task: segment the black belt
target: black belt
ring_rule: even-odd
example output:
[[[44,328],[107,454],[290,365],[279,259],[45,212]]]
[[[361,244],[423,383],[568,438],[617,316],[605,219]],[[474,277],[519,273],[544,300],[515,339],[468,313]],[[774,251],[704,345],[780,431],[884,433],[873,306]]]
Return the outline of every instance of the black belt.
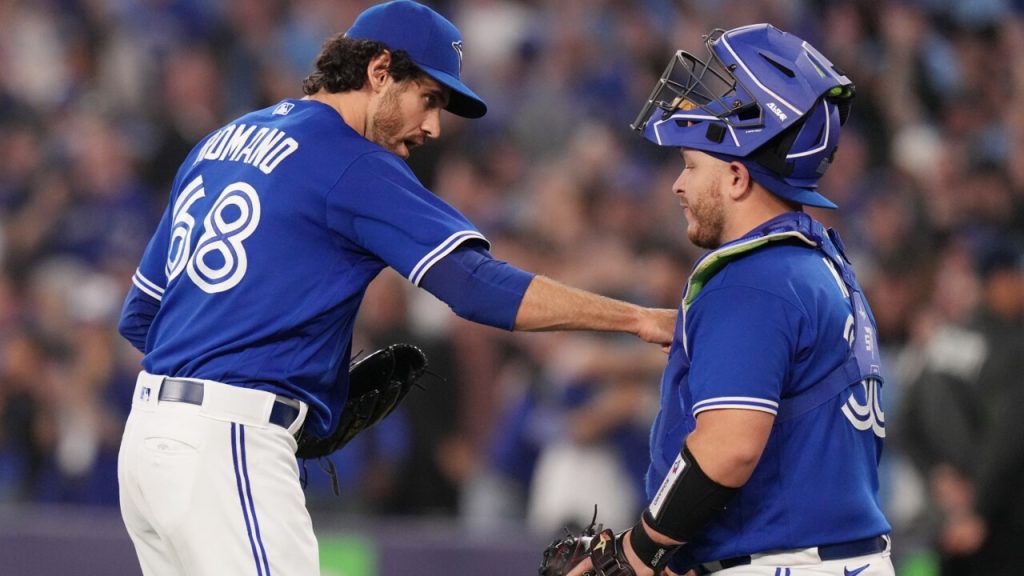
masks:
[[[818,555],[822,561],[836,560],[868,555],[883,552],[888,546],[887,540],[883,535],[869,538],[842,543],[818,546]],[[696,573],[700,576],[739,566],[751,564],[751,555],[731,558],[703,564],[696,567]]]
[[[204,384],[198,381],[174,378],[164,378],[160,390],[158,400],[168,402],[181,402],[196,405],[202,405],[204,396]],[[278,399],[274,403],[269,418],[269,422],[288,429],[299,415],[299,409]]]

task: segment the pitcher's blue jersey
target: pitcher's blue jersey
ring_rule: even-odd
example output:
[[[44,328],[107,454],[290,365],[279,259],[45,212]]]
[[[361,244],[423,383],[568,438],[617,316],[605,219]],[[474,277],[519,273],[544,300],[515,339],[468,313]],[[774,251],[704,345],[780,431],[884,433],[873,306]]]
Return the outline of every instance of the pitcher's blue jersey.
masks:
[[[460,213],[423,187],[401,159],[355,133],[330,106],[311,100],[286,100],[275,106],[250,113],[206,137],[190,154],[176,176],[169,205],[132,281],[138,289],[161,302],[146,339],[144,368],[154,374],[201,378],[278,393],[308,402],[311,430],[323,435],[333,427],[347,388],[332,386],[340,373],[348,373],[353,322],[368,283],[387,265],[417,284],[432,265],[463,243],[487,241]]]
[[[884,433],[877,353],[860,363],[879,378],[858,382],[857,369],[847,383],[822,394],[826,380],[863,357],[859,348],[875,346],[870,309],[854,306],[851,288],[843,280],[844,276],[856,284],[848,264],[838,265],[812,243],[831,242],[822,226],[803,213],[791,213],[771,221],[742,238],[706,255],[694,268],[718,267],[700,288],[692,276],[661,385],[661,410],[652,429],[652,460],[647,479],[648,496],[656,493],[701,412],[716,409],[751,409],[776,414],[776,421],[756,470],[722,514],[709,523],[701,536],[682,548],[673,563],[677,567],[774,550],[783,550],[850,541],[887,533],[891,530],[879,506],[877,469]],[[808,399],[794,418],[780,416],[795,398]]]

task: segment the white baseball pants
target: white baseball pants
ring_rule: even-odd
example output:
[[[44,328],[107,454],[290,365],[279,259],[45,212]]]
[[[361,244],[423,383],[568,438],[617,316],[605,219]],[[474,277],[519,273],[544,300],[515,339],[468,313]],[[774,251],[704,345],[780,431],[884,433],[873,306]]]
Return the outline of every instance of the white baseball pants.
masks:
[[[888,550],[878,553],[850,558],[823,561],[818,558],[814,548],[803,551],[797,551],[779,554],[754,555],[750,564],[713,572],[713,576],[894,576],[895,572]]]
[[[144,372],[139,376],[120,451],[118,474],[122,517],[137,552],[143,572],[148,576],[206,575],[300,576],[319,575],[318,547],[300,483],[295,455],[296,443],[293,435],[301,425],[308,409],[302,404],[298,416],[288,429],[269,422],[274,394],[205,381],[202,405],[158,400],[163,378]]]

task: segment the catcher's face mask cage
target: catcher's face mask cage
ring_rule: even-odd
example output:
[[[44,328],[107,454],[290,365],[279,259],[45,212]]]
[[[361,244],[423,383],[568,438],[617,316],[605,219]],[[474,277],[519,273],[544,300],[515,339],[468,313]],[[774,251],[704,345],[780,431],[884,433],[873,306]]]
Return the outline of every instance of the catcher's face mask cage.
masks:
[[[846,120],[855,89],[853,83],[814,47],[799,38],[767,24],[759,24],[726,31],[717,29],[704,37],[707,54],[702,59],[682,50],[675,54],[631,127],[659,146],[692,148],[714,154],[751,159],[778,175],[785,185],[800,188],[813,188],[830,163],[838,143],[840,127]],[[786,198],[786,193],[771,189]],[[835,206],[822,198],[828,207]]]
[[[716,120],[733,127],[757,127],[763,125],[762,108],[755,98],[729,70],[727,65],[710,49],[711,44],[717,41],[725,31],[719,29],[705,36],[705,42],[709,49],[708,56],[703,60],[683,50],[677,52],[666,68],[645,105],[631,127],[637,131],[642,131],[653,113],[660,112],[658,122],[663,122],[674,116],[684,125],[705,120]]]

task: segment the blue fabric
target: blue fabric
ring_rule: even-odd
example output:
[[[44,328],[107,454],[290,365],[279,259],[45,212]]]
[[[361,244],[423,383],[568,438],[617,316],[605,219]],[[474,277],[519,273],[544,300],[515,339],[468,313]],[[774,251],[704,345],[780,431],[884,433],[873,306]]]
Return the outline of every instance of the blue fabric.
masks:
[[[168,206],[136,272],[122,323],[135,342],[148,316],[138,291],[160,304],[146,334],[143,364],[149,373],[207,379],[270,391],[307,402],[311,409],[306,421],[316,435],[325,435],[333,429],[347,393],[346,379],[354,320],[368,284],[385,267],[392,267],[415,283],[440,260],[465,242],[487,246],[484,236],[456,210],[422,186],[402,160],[354,132],[334,109],[311,100],[285,100],[274,106],[248,114],[206,137],[187,157],[176,176]]]
[[[855,278],[847,263],[834,273],[825,252],[794,238],[768,243],[730,259],[706,284],[689,306],[680,310],[680,319],[661,385],[661,409],[651,432],[652,459],[646,486],[649,498],[657,491],[701,411],[722,408],[758,410],[775,414],[781,401],[819,385],[827,375],[856,353],[848,340],[854,310],[840,277]],[[753,475],[722,514],[710,522],[703,533],[682,549],[672,564],[681,573],[692,564],[773,550],[798,548],[848,541],[887,533],[890,529],[878,503],[878,465],[883,439],[846,416],[842,409],[851,402],[866,403],[865,387],[857,383],[802,416],[783,422],[777,420]],[[791,213],[767,223],[719,251],[756,237],[795,230],[837,254],[823,227],[803,213]]]
[[[524,294],[534,276],[501,260],[494,259],[488,251],[478,246],[464,245],[439,261],[425,274],[421,282],[422,287],[449,305],[457,315],[463,318],[507,330],[513,330],[517,313]]]
[[[143,292],[133,284],[123,305],[118,327],[119,333],[137,349],[145,354],[145,343],[149,328],[160,307],[159,301]]]

